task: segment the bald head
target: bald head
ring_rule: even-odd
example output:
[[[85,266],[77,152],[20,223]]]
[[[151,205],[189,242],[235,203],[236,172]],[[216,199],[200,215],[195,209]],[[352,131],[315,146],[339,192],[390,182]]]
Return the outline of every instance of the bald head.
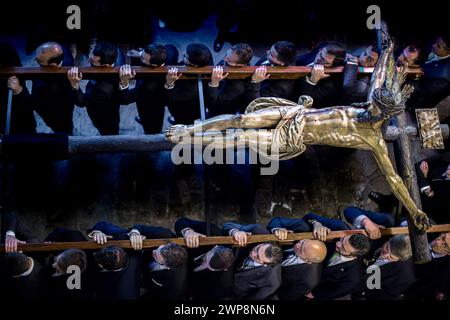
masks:
[[[450,232],[446,233],[442,233],[441,235],[431,242],[431,248],[435,253],[440,254],[446,255],[450,255]]]
[[[62,62],[63,58],[63,49],[61,45],[55,42],[46,42],[38,47],[36,50],[36,61],[42,66],[57,66]]]
[[[298,256],[305,261],[312,263],[319,263],[324,260],[327,253],[327,249],[324,243],[318,240],[305,239],[300,241],[295,245],[294,249],[297,255]]]

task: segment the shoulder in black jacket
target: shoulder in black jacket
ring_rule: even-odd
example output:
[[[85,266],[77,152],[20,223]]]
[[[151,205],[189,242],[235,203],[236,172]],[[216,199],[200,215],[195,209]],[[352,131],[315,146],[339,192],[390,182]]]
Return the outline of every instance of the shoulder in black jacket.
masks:
[[[363,283],[364,289],[364,295],[367,300],[398,300],[415,281],[414,266],[412,260],[392,262],[379,267],[381,279],[380,285],[380,289],[371,289],[367,288],[366,283],[367,280],[374,272],[366,272]]]
[[[228,298],[232,295],[233,283],[233,268],[229,268],[228,270],[220,271],[203,270],[198,272],[193,271],[195,266],[194,261],[195,258],[208,252],[213,247],[209,246],[204,246],[194,249],[189,249],[188,271],[189,293],[195,300],[220,300]],[[205,222],[184,218],[179,218],[175,224],[175,230],[178,236],[182,237],[181,231],[186,228],[190,228],[199,233],[203,234],[207,233]],[[211,230],[210,236],[219,236],[223,234],[221,230],[216,224],[211,224],[210,228]]]

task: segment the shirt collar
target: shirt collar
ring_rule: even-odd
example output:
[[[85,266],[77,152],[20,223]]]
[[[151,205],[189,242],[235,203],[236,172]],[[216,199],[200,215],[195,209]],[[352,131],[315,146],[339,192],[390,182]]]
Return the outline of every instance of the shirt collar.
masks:
[[[429,247],[432,257],[432,258],[437,259],[435,258],[440,258],[446,256],[445,254],[440,254],[433,251],[432,248],[431,244],[430,243]]]
[[[292,249],[288,249],[290,250],[284,250],[286,251],[284,252],[289,254],[287,258],[282,261],[281,266],[284,267],[295,265],[297,265],[306,263],[304,260],[296,255],[294,250]]]
[[[428,63],[434,62],[436,61],[440,61],[446,59],[450,57],[450,55],[445,56],[441,57],[436,55],[437,54],[431,53],[427,61],[425,62]]]
[[[34,260],[32,258],[28,258],[31,260],[31,265],[29,269],[23,273],[19,275],[15,276],[12,277],[15,278],[25,277],[31,274],[34,268]]]

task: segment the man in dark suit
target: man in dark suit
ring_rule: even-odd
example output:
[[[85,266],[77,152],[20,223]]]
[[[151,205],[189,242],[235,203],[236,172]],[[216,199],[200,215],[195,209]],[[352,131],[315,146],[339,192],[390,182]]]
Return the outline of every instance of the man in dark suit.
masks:
[[[5,295],[6,299],[17,300],[33,300],[45,297],[47,290],[46,283],[42,271],[42,262],[39,258],[26,255],[20,252],[13,252],[0,256],[0,283],[2,283],[2,292],[6,293]]]
[[[448,155],[440,154],[426,159],[416,164],[416,168],[418,183],[420,189],[422,202],[424,210],[436,223],[446,223],[450,222],[449,211],[450,213],[450,203],[447,196],[450,194],[450,163]]]
[[[163,126],[165,106],[167,106],[167,93],[164,89],[165,79],[165,75],[145,79],[137,80],[135,89],[130,90],[130,103],[135,102],[138,110],[139,118],[139,123],[143,126],[145,134],[157,134],[161,132]],[[155,44],[151,44],[146,46],[143,50],[134,52],[139,61],[139,65],[150,68],[175,64],[178,62],[168,61],[173,58],[173,54],[178,58],[178,52],[175,46],[171,45],[166,46]]]
[[[358,76],[358,72],[359,66],[364,67],[374,67],[378,60],[378,53],[372,45],[356,51],[354,51],[351,55],[347,54],[343,78],[343,89],[344,101],[347,103],[362,102],[366,102],[367,100],[370,87],[371,76]]]
[[[94,254],[94,259],[100,269],[95,275],[93,287],[97,297],[103,299],[138,299],[140,295],[142,264],[143,264],[142,241],[147,238],[169,238],[174,236],[170,230],[164,228],[141,225],[135,225],[130,231],[106,222],[99,222],[92,229],[88,230],[90,237],[100,244],[106,244],[108,239],[120,240],[129,239],[135,251],[126,253],[122,248],[112,246],[104,248]],[[153,251],[153,259],[148,266],[148,282],[146,286],[148,291],[157,290],[161,298],[179,299],[180,296],[174,297],[174,293],[181,295],[184,293],[185,277],[174,274],[180,272],[185,274],[185,269],[181,268],[185,263],[188,256],[184,248],[168,244]]]
[[[251,300],[264,300],[277,298],[276,293],[281,284],[281,269],[282,251],[280,247],[271,243],[262,243],[254,246],[239,247],[236,251],[234,282],[233,292],[236,299]],[[223,234],[232,236],[237,241],[240,246],[247,245],[247,234],[269,234],[266,228],[258,224],[242,225],[235,223],[225,223],[223,227]]]
[[[278,297],[282,300],[299,300],[304,299],[304,295],[308,294],[320,281],[320,277],[322,270],[322,262],[326,255],[327,249],[322,241],[306,239],[298,241],[294,246],[283,250],[283,259],[281,263],[282,269],[282,283],[277,292]],[[281,241],[286,240],[288,232],[309,232],[311,227],[302,219],[294,219],[277,217],[270,220],[267,228]]]
[[[409,299],[441,300],[450,297],[450,233],[442,233],[435,238],[429,245],[431,251],[432,259],[430,262],[415,265],[417,281],[413,284],[407,292],[405,296]]]
[[[314,101],[313,108],[321,108],[333,106],[339,104],[342,93],[342,80],[337,77],[332,77],[324,72],[324,67],[330,67],[339,65],[343,59],[345,55],[344,49],[337,45],[328,44],[317,51],[317,53],[313,60],[309,61],[301,57],[297,58],[297,63],[302,63],[303,66],[312,66],[311,74],[298,80],[296,91],[296,99],[302,95],[307,95],[313,98]]]
[[[61,300],[84,300],[93,298],[90,285],[90,278],[91,274],[88,271],[89,265],[92,261],[92,257],[90,253],[86,254],[83,250],[77,249],[68,249],[61,252],[51,252],[45,259],[46,262],[43,269],[45,280],[48,285],[47,297],[50,299]],[[79,231],[62,228],[55,228],[46,238],[43,242],[78,242],[87,241],[86,237]],[[73,272],[68,269],[72,266],[78,266],[81,273],[79,283],[79,287],[74,289],[69,289],[67,285],[69,279]]]
[[[23,299],[36,299],[46,294],[46,288],[44,279],[41,271],[43,263],[41,255],[27,255],[17,252],[17,245],[25,243],[35,243],[39,242],[32,232],[16,214],[12,212],[5,212],[2,216],[1,234],[2,236],[1,242],[5,242],[5,248],[6,254],[0,257],[0,283],[4,284],[3,292],[8,292],[8,297],[12,299],[16,298]]]
[[[35,243],[40,242],[20,217],[17,217],[16,213],[11,211],[7,211],[2,214],[1,233],[1,240],[5,245],[5,249],[6,253],[17,252],[17,244],[30,243]]]
[[[234,255],[232,249],[227,246],[218,245],[214,246],[199,246],[199,239],[206,236],[207,232],[207,226],[205,222],[184,218],[179,218],[175,224],[176,235],[184,237],[186,244],[189,249],[189,261],[188,265],[189,271],[189,295],[196,300],[220,300],[230,298],[232,294],[233,284],[233,266]],[[210,236],[218,236],[222,235],[221,229],[216,224],[210,224]]]
[[[19,99],[25,95],[20,95],[22,90],[28,90],[23,79],[19,80],[17,77],[13,76],[7,79],[5,78],[0,78],[0,96],[2,97],[0,100],[0,132],[4,134],[5,132],[5,123],[7,112],[7,108],[8,88],[13,90],[13,94],[10,123],[10,134],[32,134],[36,133],[36,123],[33,112],[32,105],[28,104],[29,101],[22,101]],[[5,43],[0,43],[0,67],[21,67],[22,65],[19,56],[14,48]]]
[[[364,276],[362,296],[369,300],[397,300],[401,299],[406,290],[415,282],[414,265],[411,259],[412,253],[409,235],[395,235],[387,241],[375,252],[374,259],[370,261]],[[378,284],[372,283],[370,276],[377,273],[376,268],[379,268],[380,280]]]
[[[128,89],[130,80],[136,75],[129,65],[122,65],[119,72],[120,80],[111,78],[96,80],[90,80],[87,85],[85,94],[80,90],[80,82],[82,79],[82,74],[78,72],[78,67],[73,67],[68,72],[68,78],[72,88],[73,98],[76,104],[81,107],[86,107],[89,116],[93,124],[98,130],[101,135],[119,135],[120,111],[120,104],[129,104],[129,94]],[[90,58],[90,62],[93,67],[109,67],[114,66],[117,58],[117,48],[112,44],[105,42],[98,42]]]
[[[296,53],[296,48],[293,43],[285,41],[277,41],[267,52],[266,57],[261,58],[255,65],[258,66],[275,66],[277,67],[290,66],[294,65]],[[295,80],[278,79],[280,80],[267,80],[261,83],[260,96],[263,97],[276,97],[291,100],[296,96],[295,89]],[[263,76],[267,77],[264,69],[260,69]]]
[[[42,118],[47,126],[51,128],[56,133],[65,133],[71,136],[73,129],[73,122],[72,122],[74,107],[74,103],[70,85],[67,81],[61,81],[60,77],[55,76],[44,80],[33,80],[32,91],[31,96],[27,90],[23,90],[15,96],[22,100],[25,105],[31,105],[34,109]],[[47,42],[38,47],[36,51],[37,55],[35,59],[38,64],[43,68],[55,68],[63,65],[64,53],[60,44],[52,42]]]
[[[194,80],[186,80],[178,81],[181,76],[178,72],[178,68],[175,67],[170,69],[166,77],[166,82],[164,86],[168,97],[168,105],[171,115],[175,118],[175,122],[179,124],[192,124],[196,120],[200,118],[200,114],[198,88],[198,83]],[[193,67],[202,67],[213,64],[212,55],[208,48],[204,45],[194,43],[187,46],[183,61],[183,65]],[[205,106],[207,107],[209,102],[205,94]],[[203,88],[206,88],[207,82],[203,80]]]
[[[244,113],[246,108],[249,103],[260,96],[260,83],[268,78],[268,76],[262,76],[262,68],[258,69],[249,79],[235,80],[226,80],[227,74],[223,74],[223,66],[237,68],[249,65],[253,55],[253,50],[248,44],[238,43],[230,48],[221,62],[213,70],[211,81],[208,85],[207,89],[207,93],[210,102],[208,106],[209,112],[209,117],[222,114],[229,114]]]
[[[438,37],[432,47],[432,51],[428,58],[428,60],[422,65],[423,75],[419,80],[416,88],[411,97],[407,102],[407,106],[413,113],[416,108],[431,108],[438,104],[442,100],[450,94],[450,39],[443,35]]]
[[[367,236],[360,234],[352,234],[341,238],[335,245],[333,243],[327,244],[327,256],[324,261],[322,274],[320,283],[306,295],[306,298],[323,300],[340,299],[348,298],[352,294],[358,291],[362,282],[362,257],[366,255],[370,249],[370,241]],[[345,224],[340,224],[340,220],[321,217],[312,213],[305,215],[304,219],[313,227],[313,234],[321,240],[326,240],[326,234],[323,233],[325,227],[330,230],[346,230]]]

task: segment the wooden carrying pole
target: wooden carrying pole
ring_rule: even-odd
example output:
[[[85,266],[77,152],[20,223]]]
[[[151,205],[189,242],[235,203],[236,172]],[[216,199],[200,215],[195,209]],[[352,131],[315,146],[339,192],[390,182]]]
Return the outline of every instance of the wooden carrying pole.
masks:
[[[33,252],[61,251],[72,248],[97,250],[107,246],[119,246],[126,249],[132,249],[130,241],[126,240],[108,241],[107,244],[100,245],[92,241],[74,242],[43,243],[27,244],[18,244],[18,251]],[[314,239],[313,234],[309,232],[305,233],[294,233],[288,234],[288,240],[280,241],[273,235],[252,235],[248,236],[248,244],[267,242],[277,242],[281,244],[289,244],[295,241],[306,239]],[[199,238],[199,246],[225,245],[238,245],[231,236],[216,236],[212,237]],[[171,238],[167,239],[152,239],[143,241],[143,249],[149,249],[170,243],[176,243],[180,245],[185,245],[184,238]],[[328,234],[327,240],[339,239],[344,236],[352,234],[365,234],[365,231],[361,229],[353,229],[355,230],[333,231]],[[408,227],[396,227],[394,228],[386,228],[381,230],[382,236],[392,236],[400,234],[409,234]],[[432,233],[450,232],[450,223],[443,225],[435,225],[427,232]],[[4,245],[0,245],[0,253],[4,253]]]
[[[67,73],[70,67],[10,67],[8,68],[0,68],[0,76],[5,76],[7,77],[15,75],[24,79],[33,79],[35,78],[42,79],[46,77],[62,76],[67,78]],[[297,79],[309,75],[311,71],[311,67],[297,66],[291,66],[287,67],[267,67],[267,71],[270,75],[270,79]],[[206,80],[211,74],[214,66],[200,67],[194,67],[176,66],[182,75],[180,79],[188,79],[197,80],[200,74]],[[109,77],[115,73],[118,77],[119,67],[80,67],[79,71],[83,73],[83,78],[88,79],[105,76]],[[253,66],[246,66],[244,67],[224,67],[224,73],[229,73],[228,79],[244,79],[250,77],[257,67]],[[132,67],[136,72],[136,78],[138,79],[150,76],[166,75],[170,66],[160,67],[146,67],[134,66]],[[344,67],[332,67],[330,68],[325,68],[325,72],[329,74],[340,74],[344,72]],[[408,68],[408,75],[417,77],[422,75],[422,70],[419,68]],[[359,67],[358,73],[362,75],[372,73],[374,68],[369,68]]]

